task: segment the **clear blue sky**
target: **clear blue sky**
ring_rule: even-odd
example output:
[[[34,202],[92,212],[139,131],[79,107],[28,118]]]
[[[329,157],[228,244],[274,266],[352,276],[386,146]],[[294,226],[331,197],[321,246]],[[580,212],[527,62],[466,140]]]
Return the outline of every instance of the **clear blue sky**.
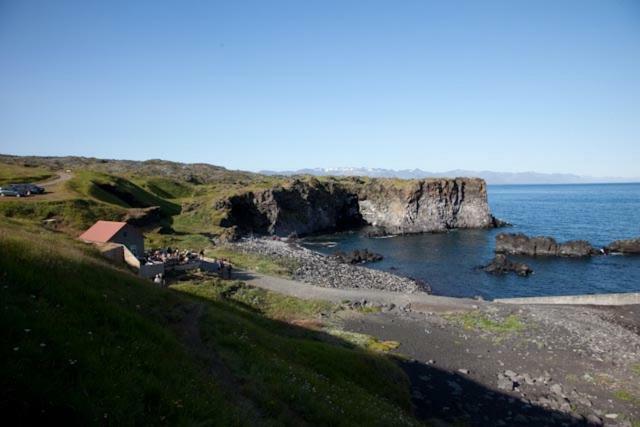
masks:
[[[344,166],[416,168],[438,171],[456,168],[510,171],[568,172],[604,176],[640,176],[640,2],[636,0],[426,1],[121,1],[48,1],[0,0],[0,152],[13,154],[74,155],[136,159],[160,158],[189,162],[207,162],[246,170]]]

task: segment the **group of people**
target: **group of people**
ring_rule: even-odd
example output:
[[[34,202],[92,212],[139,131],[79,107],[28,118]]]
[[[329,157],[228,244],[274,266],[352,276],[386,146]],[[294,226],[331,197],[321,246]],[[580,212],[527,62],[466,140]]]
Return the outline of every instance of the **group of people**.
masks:
[[[204,271],[216,272],[224,279],[230,279],[232,275],[232,265],[227,259],[221,258],[214,258],[213,260],[205,258],[203,249],[198,252],[190,250],[180,250],[169,248],[153,249],[145,252],[143,262],[148,265],[161,263],[170,270],[175,266],[198,263]],[[153,282],[164,286],[165,282],[164,275],[160,273],[154,276]]]
[[[204,251],[197,252],[189,250],[180,250],[169,248],[157,249],[145,252],[145,262],[154,263],[161,262],[169,266],[174,265],[187,264],[202,258],[204,255]]]
[[[232,273],[232,265],[228,260],[224,259],[214,259],[213,262],[217,266],[217,270],[221,278],[226,279],[231,279]]]

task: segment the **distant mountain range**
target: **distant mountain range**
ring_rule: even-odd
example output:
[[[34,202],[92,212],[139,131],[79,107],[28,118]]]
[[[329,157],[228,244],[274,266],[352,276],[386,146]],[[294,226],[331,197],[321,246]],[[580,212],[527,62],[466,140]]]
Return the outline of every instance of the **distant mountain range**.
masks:
[[[594,183],[633,182],[639,182],[640,178],[633,179],[627,178],[582,176],[571,174],[527,172],[511,172],[477,171],[459,169],[441,172],[431,172],[418,169],[408,169],[398,170],[378,168],[365,168],[346,167],[342,168],[313,168],[290,171],[277,171],[263,170],[258,173],[269,175],[283,175],[287,176],[296,175],[331,176],[361,176],[391,178],[416,179],[435,177],[479,177],[485,179],[488,184],[561,184]]]

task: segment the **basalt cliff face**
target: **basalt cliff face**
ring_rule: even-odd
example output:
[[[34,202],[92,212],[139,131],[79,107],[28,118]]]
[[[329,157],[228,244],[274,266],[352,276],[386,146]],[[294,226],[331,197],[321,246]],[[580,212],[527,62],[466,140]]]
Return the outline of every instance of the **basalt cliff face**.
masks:
[[[349,229],[368,224],[383,228],[387,232],[395,234],[442,231],[455,228],[488,228],[496,224],[489,211],[485,182],[480,179],[469,178],[412,180],[360,179],[355,178],[322,181],[314,179],[295,180],[285,186],[233,196],[226,200],[221,207],[227,210],[227,217],[221,225],[234,228],[242,235],[253,234],[287,236],[293,233],[303,235],[318,232]]]
[[[317,232],[341,230],[358,227],[364,223],[359,212],[357,196],[332,182],[321,182],[314,180],[307,182],[296,180],[289,185],[256,192],[249,192],[229,198],[224,206],[228,211],[227,219],[223,222],[223,226],[235,226],[238,232],[243,235],[252,234],[286,236],[293,234],[304,235]]]
[[[434,232],[457,228],[487,228],[493,226],[494,222],[489,209],[485,182],[481,179],[467,178],[458,178],[454,179],[441,179],[413,180],[397,182],[385,180],[375,180],[356,189],[359,199],[360,212],[364,220],[371,225],[381,227],[393,234]]]

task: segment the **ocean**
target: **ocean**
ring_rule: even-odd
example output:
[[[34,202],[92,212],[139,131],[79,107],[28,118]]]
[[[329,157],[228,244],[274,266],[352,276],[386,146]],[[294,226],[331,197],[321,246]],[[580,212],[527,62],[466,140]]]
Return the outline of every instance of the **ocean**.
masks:
[[[544,235],[556,238],[559,242],[576,239],[588,240],[598,248],[618,239],[640,237],[640,184],[579,184],[575,185],[498,185],[488,187],[489,205],[495,216],[514,225],[511,227],[487,230],[455,230],[447,233],[410,235],[379,238],[368,238],[362,230],[307,238],[303,244],[311,249],[327,254],[340,250],[345,251],[367,248],[384,256],[384,260],[367,266],[424,280],[430,284],[435,295],[493,298],[627,292],[640,291],[640,256],[599,256],[585,259],[512,257],[530,265],[535,272],[529,278],[514,275],[494,276],[477,269],[492,260],[495,243],[495,235],[502,232],[522,232],[531,236]]]

